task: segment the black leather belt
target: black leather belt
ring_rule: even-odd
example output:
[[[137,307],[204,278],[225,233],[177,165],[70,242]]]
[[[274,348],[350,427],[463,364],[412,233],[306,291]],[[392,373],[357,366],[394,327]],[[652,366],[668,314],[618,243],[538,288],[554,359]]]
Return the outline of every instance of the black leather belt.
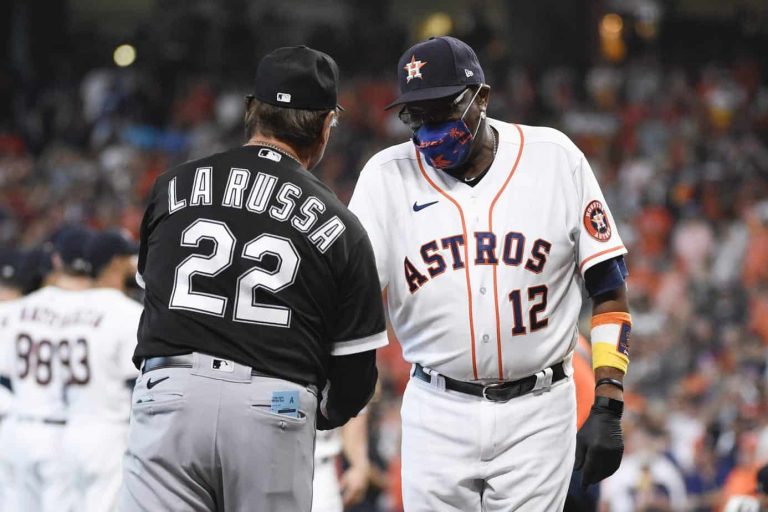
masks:
[[[493,402],[504,402],[537,390],[537,385],[540,390],[548,389],[552,384],[561,380],[566,377],[562,361],[536,374],[518,380],[486,384],[475,383],[457,380],[434,372],[428,372],[420,364],[416,363],[413,376],[425,382],[442,387],[440,381],[444,382],[445,389],[480,397]]]
[[[183,354],[185,355],[169,356],[158,356],[145,359],[140,372],[143,374],[153,370],[167,368],[193,368],[193,354]]]

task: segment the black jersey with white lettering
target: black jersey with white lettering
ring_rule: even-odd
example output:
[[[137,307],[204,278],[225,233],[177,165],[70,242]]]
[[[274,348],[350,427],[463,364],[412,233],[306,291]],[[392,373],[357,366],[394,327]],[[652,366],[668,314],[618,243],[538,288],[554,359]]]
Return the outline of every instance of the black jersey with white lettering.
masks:
[[[178,166],[157,178],[141,227],[141,242],[138,278],[143,281],[146,292],[134,363],[138,366],[143,358],[199,351],[240,362],[262,372],[296,382],[323,384],[330,355],[348,355],[386,345],[385,323],[378,278],[371,245],[360,223],[325,185],[288,156],[262,146],[244,146]]]

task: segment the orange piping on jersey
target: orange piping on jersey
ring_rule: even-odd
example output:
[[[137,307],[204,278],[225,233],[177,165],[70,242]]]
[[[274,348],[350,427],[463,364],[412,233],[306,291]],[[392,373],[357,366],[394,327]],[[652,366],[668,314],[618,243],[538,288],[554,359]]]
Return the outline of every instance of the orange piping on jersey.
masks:
[[[462,231],[464,238],[465,275],[467,288],[468,304],[468,310],[471,339],[471,353],[474,379],[477,380],[478,376],[476,360],[475,339],[473,316],[473,308],[469,267],[470,263],[468,249],[469,241],[463,211],[459,203],[430,179],[423,166],[418,149],[414,148],[421,173],[427,182],[437,191],[455,205],[459,212],[462,226]]]
[[[624,245],[619,245],[602,251],[592,255],[583,260],[579,266],[579,270],[581,273],[585,264],[593,259],[605,254],[612,252],[617,250],[624,249]]]
[[[624,312],[606,312],[593,316],[591,322],[591,329],[601,325],[612,324],[619,324],[626,323],[631,325],[631,314]]]
[[[494,291],[497,344],[498,370],[498,377],[501,381],[503,377],[502,347],[501,342],[500,315],[497,281],[497,271],[498,265],[494,265],[492,270]],[[524,145],[524,135],[520,127],[515,124],[515,128],[518,130],[520,137],[520,144],[517,156],[508,176],[491,203],[489,210],[489,232],[493,232],[493,210],[496,203],[502,194],[515,172],[521,157]]]

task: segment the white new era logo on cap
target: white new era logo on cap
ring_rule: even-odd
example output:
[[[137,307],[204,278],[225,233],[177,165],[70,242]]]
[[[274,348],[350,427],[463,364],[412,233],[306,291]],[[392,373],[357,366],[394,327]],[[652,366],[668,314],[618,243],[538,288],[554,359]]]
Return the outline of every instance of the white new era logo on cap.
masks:
[[[464,70],[467,78],[471,77],[475,74],[470,70],[465,68]]]
[[[277,101],[286,103],[290,103],[291,101],[291,94],[278,92],[277,95]]]

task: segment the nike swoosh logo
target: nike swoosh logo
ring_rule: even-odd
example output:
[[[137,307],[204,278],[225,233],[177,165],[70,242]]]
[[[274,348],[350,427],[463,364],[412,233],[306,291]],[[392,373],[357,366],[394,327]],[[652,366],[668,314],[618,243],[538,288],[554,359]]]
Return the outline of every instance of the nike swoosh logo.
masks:
[[[416,212],[423,210],[423,209],[428,207],[439,202],[440,201],[432,201],[434,202],[425,203],[420,205],[415,202],[414,201],[413,207],[413,211]]]
[[[168,376],[161,378],[153,382],[151,378],[147,380],[147,389],[151,389],[158,384],[170,378],[171,377]]]

